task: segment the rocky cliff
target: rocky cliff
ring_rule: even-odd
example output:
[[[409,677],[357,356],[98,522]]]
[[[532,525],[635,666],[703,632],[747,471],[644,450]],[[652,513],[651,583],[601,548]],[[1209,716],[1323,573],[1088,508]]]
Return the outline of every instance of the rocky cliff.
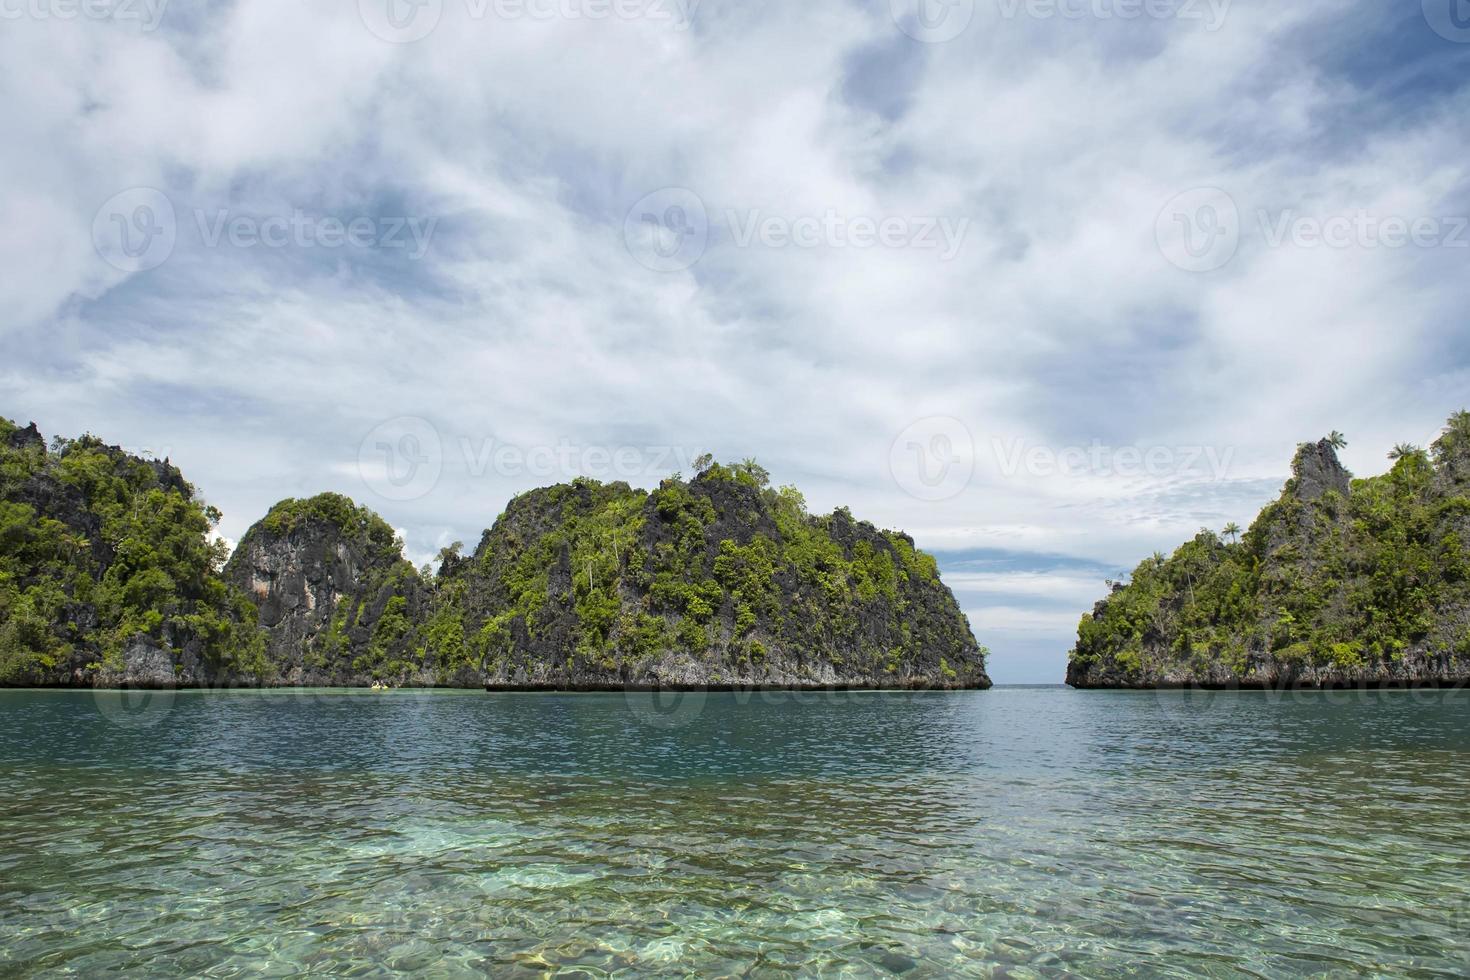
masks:
[[[340,496],[285,502],[245,536],[225,571],[225,580],[254,598],[271,660],[285,682],[488,686],[493,688],[618,689],[629,687],[989,687],[983,653],[933,563],[906,536],[878,530],[843,511],[821,518],[809,516],[796,491],[770,489],[758,467],[709,465],[694,481],[668,480],[653,492],[581,480],[516,497],[469,557],[447,549],[435,574],[417,573],[399,557],[388,525]]]
[[[469,558],[448,561],[440,574],[440,621],[464,646],[437,652],[441,658],[469,657],[492,687],[726,686],[988,688],[984,657],[950,591],[940,582],[935,564],[904,535],[880,531],[843,510],[821,518],[808,515],[798,492],[768,488],[764,472],[752,464],[729,467],[713,464],[688,483],[671,478],[650,494],[619,484],[576,483],[537,491],[515,499]]]
[[[1233,527],[1228,539],[1206,530],[1169,557],[1155,554],[1082,619],[1066,680],[1075,687],[1243,686],[1458,684],[1470,680],[1470,444],[1470,414],[1460,412],[1429,451],[1403,444],[1392,452],[1393,468],[1382,476],[1355,481],[1337,459],[1340,437],[1300,446],[1287,487],[1242,536]]]
[[[427,613],[429,589],[402,555],[395,533],[379,516],[338,494],[325,494],[306,500],[282,500],[243,537],[222,572],[225,582],[255,603],[273,683],[310,686],[353,685],[381,676],[425,686],[452,680],[423,671],[417,626]]]
[[[178,470],[165,461],[141,459],[89,436],[47,445],[35,427],[22,428],[0,418],[0,684],[134,686],[219,683],[263,675],[267,667],[252,605],[218,579],[223,550],[209,535],[219,515],[199,501]]]
[[[37,431],[0,419],[0,684],[105,686],[326,685],[389,684],[581,689],[714,686],[986,688],[985,655],[933,563],[903,534],[881,531],[841,510],[824,517],[809,515],[797,491],[772,489],[759,466],[707,464],[694,480],[669,479],[653,492],[585,481],[533,491],[514,500],[469,556],[446,548],[437,571],[413,569],[385,521],[339,494],[281,502],[247,532],[229,559],[211,532],[219,519],[169,462],[141,459],[89,436],[48,446]]]

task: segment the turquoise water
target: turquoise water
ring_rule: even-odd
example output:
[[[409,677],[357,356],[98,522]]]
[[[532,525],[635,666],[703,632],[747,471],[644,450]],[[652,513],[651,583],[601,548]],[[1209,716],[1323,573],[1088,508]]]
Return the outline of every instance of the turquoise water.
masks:
[[[1078,693],[1060,689],[999,689],[987,693],[750,695],[501,695],[425,692],[0,692],[0,974],[280,976],[422,970],[437,976],[629,974],[903,976],[1343,975],[1454,976],[1470,973],[1470,701],[1467,693],[1219,694]]]

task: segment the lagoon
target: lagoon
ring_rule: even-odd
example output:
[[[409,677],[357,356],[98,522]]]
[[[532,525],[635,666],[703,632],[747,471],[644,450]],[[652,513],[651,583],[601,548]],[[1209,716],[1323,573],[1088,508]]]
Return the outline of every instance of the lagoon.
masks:
[[[0,692],[0,974],[293,975],[428,971],[437,976],[821,973],[825,975],[1128,976],[1465,975],[1470,961],[1470,692],[1080,692],[1054,687],[965,693],[498,694],[418,691]]]

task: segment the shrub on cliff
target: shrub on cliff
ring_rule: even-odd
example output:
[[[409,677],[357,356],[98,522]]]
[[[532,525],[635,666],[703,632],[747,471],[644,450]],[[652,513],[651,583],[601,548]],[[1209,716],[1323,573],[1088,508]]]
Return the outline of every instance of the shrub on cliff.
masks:
[[[584,480],[522,495],[484,537],[475,555],[438,581],[441,621],[461,624],[452,634],[491,678],[572,684],[696,681],[710,683],[858,682],[908,684],[984,684],[984,652],[976,643],[930,557],[917,551],[908,537],[857,522],[845,508],[823,518],[810,515],[795,488],[770,488],[768,473],[751,460],[729,466],[705,458],[695,479],[667,478],[653,492]]]
[[[1266,507],[1238,543],[1228,543],[1206,530],[1167,559],[1157,555],[1137,567],[1130,581],[1082,618],[1068,676],[1079,684],[1140,684],[1254,678],[1268,682],[1305,678],[1319,681],[1365,679],[1396,680],[1469,676],[1470,562],[1470,413],[1455,414],[1430,452],[1403,444],[1391,452],[1392,468],[1381,476],[1353,481],[1335,455],[1341,435],[1299,448],[1290,481],[1279,499]]]
[[[338,493],[282,501],[246,533],[230,559],[211,533],[219,519],[169,463],[137,458],[88,436],[47,446],[37,432],[0,419],[0,683],[330,683],[494,684],[562,687],[661,684],[988,686],[984,655],[934,563],[905,536],[857,522],[845,508],[823,517],[809,515],[797,490],[770,487],[768,473],[752,460],[724,465],[705,458],[695,479],[668,478],[651,492],[587,479],[534,491],[513,500],[471,557],[446,548],[437,574],[410,566],[390,525]]]
[[[210,533],[219,520],[218,512],[199,501],[177,470],[165,462],[140,459],[90,436],[55,440],[49,449],[33,426],[25,430],[0,418],[0,683],[79,681],[100,668],[120,669],[124,649],[140,642],[183,656],[186,650],[216,669],[250,673],[264,672],[263,645],[255,630],[255,608],[238,592],[227,588],[217,575],[225,556],[223,547]]]

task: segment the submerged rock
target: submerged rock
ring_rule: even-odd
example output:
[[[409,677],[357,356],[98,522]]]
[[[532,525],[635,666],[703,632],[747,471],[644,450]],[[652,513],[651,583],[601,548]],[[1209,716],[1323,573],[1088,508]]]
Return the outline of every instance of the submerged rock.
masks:
[[[879,965],[891,973],[901,975],[915,969],[918,965],[917,961],[905,954],[893,951],[883,953],[878,959]]]

